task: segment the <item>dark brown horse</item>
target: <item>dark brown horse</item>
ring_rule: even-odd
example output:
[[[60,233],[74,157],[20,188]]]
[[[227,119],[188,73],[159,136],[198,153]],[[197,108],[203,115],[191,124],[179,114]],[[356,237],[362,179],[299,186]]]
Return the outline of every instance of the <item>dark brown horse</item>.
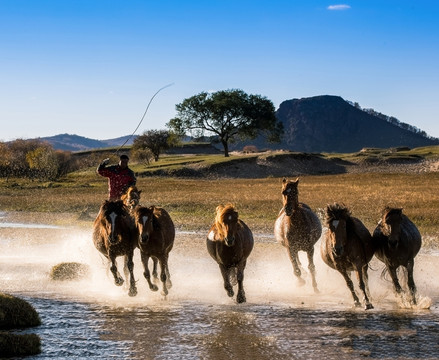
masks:
[[[294,273],[301,285],[305,282],[301,277],[300,262],[298,256],[298,251],[306,251],[308,259],[308,268],[312,276],[312,284],[315,292],[318,292],[317,284],[315,276],[315,267],[313,259],[314,253],[314,246],[320,237],[322,232],[322,226],[316,214],[312,211],[308,205],[299,202],[298,197],[298,187],[299,181],[298,177],[295,181],[287,181],[284,177],[282,185],[282,193],[283,206],[275,223],[274,231],[276,239],[286,248],[294,269]]]
[[[352,216],[348,208],[343,205],[335,204],[326,206],[325,212],[326,212],[325,222],[328,229],[321,243],[321,255],[324,262],[332,268],[339,271],[344,278],[354,300],[355,306],[361,306],[359,299],[354,289],[350,274],[354,270],[357,274],[357,278],[359,282],[359,287],[363,293],[366,310],[374,308],[370,302],[370,298],[368,286],[368,265],[374,254],[374,248],[371,235],[369,231],[360,220]]]
[[[129,208],[132,212],[135,207],[139,206],[140,200],[140,195],[142,191],[138,189],[135,185],[129,187],[126,191],[121,197],[121,199],[128,208]]]
[[[213,259],[218,263],[224,282],[224,287],[229,297],[234,297],[233,284],[236,280],[238,284],[238,291],[236,299],[237,303],[242,303],[246,301],[245,291],[243,285],[244,275],[247,259],[253,248],[254,242],[252,232],[244,222],[239,219],[238,213],[231,204],[225,206],[219,205],[216,209],[216,215],[215,222],[212,226],[208,234],[206,242],[208,252]]]
[[[115,284],[120,287],[124,281],[117,270],[116,258],[120,256],[124,256],[124,273],[126,279],[130,278],[129,296],[136,296],[137,290],[133,272],[134,266],[133,259],[133,255],[136,244],[137,232],[135,228],[134,223],[127,209],[121,200],[117,201],[106,201],[102,204],[97,217],[94,222],[93,241],[95,246],[111,263],[110,269],[114,277]]]
[[[153,284],[151,280],[151,275],[148,267],[148,263],[150,256],[154,262],[153,272],[153,278],[157,282],[157,261],[159,262],[161,270],[160,277],[162,284],[162,293],[165,297],[168,293],[168,288],[172,287],[168,265],[169,252],[172,250],[175,237],[175,228],[172,220],[167,211],[160,207],[153,206],[149,207],[144,207],[140,206],[135,208],[133,212],[137,229],[139,234],[138,243],[140,250],[141,258],[144,268],[144,276],[148,283],[149,287],[153,292],[158,290],[157,285]]]
[[[397,275],[397,269],[401,266],[406,268],[407,272],[407,284],[410,292],[412,304],[416,304],[416,288],[413,277],[414,259],[421,247],[422,240],[421,235],[414,223],[403,213],[401,208],[394,208],[386,207],[383,212],[381,219],[374,231],[373,236],[377,249],[374,255],[384,263],[392,279],[396,293],[402,295],[402,290]]]

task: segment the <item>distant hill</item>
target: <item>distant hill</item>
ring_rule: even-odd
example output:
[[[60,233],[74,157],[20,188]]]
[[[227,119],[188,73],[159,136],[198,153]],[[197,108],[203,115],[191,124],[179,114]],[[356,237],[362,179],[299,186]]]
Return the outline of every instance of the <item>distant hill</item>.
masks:
[[[262,136],[254,140],[230,144],[230,150],[242,150],[245,145],[254,145],[260,150],[287,150],[311,153],[322,152],[351,153],[359,151],[364,148],[382,148],[405,147],[411,148],[434,145],[439,145],[439,139],[430,137],[423,131],[408,124],[401,123],[397,119],[382,114],[370,109],[362,109],[357,105],[347,101],[338,96],[323,95],[314,97],[288,100],[281,103],[276,113],[277,119],[284,124],[284,133],[281,143],[269,143]],[[95,140],[76,135],[63,134],[39,139],[47,141],[56,149],[72,151],[80,151],[119,146],[130,140],[124,145],[131,145],[135,137],[125,136],[113,139],[103,140]],[[222,150],[221,146],[214,145]]]
[[[38,139],[49,142],[53,147],[53,148],[58,150],[73,151],[81,151],[102,148],[112,147],[119,146],[123,144],[127,141],[126,145],[132,145],[135,136],[130,139],[130,135],[125,136],[113,139],[103,140],[97,140],[84,137],[78,135],[64,134],[61,134],[49,137],[43,137]]]
[[[439,144],[439,139],[430,137],[415,127],[400,122],[396,119],[373,111],[355,106],[338,96],[327,95],[298,99],[288,100],[281,103],[276,113],[277,119],[284,124],[284,133],[281,144],[270,144],[260,137],[256,140],[232,145],[232,149],[241,149],[246,145],[254,145],[259,149],[280,149],[305,152],[337,152],[344,153],[355,152],[367,147],[387,148],[404,146],[411,148]]]

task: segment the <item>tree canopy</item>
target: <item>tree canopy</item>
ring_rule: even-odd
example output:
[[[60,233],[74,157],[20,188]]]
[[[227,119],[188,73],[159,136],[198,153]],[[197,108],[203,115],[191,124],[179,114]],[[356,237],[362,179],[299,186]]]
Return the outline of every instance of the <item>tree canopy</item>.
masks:
[[[155,161],[158,161],[161,153],[166,150],[175,143],[175,135],[168,131],[164,130],[148,130],[134,140],[132,149],[135,151],[148,149],[152,153]]]
[[[254,139],[260,134],[265,134],[269,141],[278,142],[283,130],[282,123],[277,121],[273,103],[266,98],[259,95],[250,95],[239,89],[234,89],[210,93],[204,92],[186,99],[181,103],[176,105],[177,117],[170,120],[167,126],[181,136],[188,132],[195,137],[200,137],[207,133],[217,135],[224,148],[225,157],[229,157],[229,143],[241,139]]]

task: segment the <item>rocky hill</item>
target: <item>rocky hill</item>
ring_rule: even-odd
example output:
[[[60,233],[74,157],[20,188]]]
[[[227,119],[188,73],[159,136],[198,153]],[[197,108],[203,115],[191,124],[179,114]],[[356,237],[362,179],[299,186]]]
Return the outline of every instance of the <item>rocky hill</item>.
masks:
[[[429,137],[423,132],[407,124],[399,123],[397,119],[387,117],[394,122],[387,121],[384,115],[377,113],[370,113],[351,104],[340,97],[327,95],[307,98],[288,100],[281,103],[276,113],[278,120],[284,124],[284,133],[281,144],[270,144],[261,137],[253,141],[233,144],[232,149],[238,150],[246,145],[254,145],[259,149],[277,149],[307,152],[335,152],[340,153],[355,152],[367,147],[376,148],[408,147],[412,148],[439,144],[439,139]]]

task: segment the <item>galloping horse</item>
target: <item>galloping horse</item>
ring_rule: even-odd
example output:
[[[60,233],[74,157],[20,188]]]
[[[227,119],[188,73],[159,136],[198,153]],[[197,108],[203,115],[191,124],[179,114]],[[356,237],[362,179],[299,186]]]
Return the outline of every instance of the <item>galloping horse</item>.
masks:
[[[348,208],[343,205],[335,204],[326,206],[325,212],[326,212],[325,222],[328,229],[321,243],[321,255],[323,260],[327,265],[341,273],[345,280],[354,300],[355,306],[361,306],[359,299],[355,292],[353,283],[350,276],[351,271],[355,271],[359,282],[359,286],[364,296],[366,310],[374,308],[369,299],[368,278],[367,272],[368,265],[374,254],[374,249],[372,241],[372,237],[369,231],[360,220],[352,216]]]
[[[137,232],[135,228],[134,223],[127,209],[121,200],[117,201],[106,201],[102,204],[99,212],[94,222],[93,241],[95,246],[111,263],[110,269],[114,277],[115,284],[120,287],[124,281],[117,270],[116,259],[119,256],[124,256],[124,271],[126,280],[130,277],[129,297],[137,295],[137,291],[133,271],[134,267],[133,258],[133,254],[136,244],[136,240]]]
[[[121,199],[124,203],[130,210],[130,211],[134,211],[132,210],[139,205],[140,199],[140,195],[142,191],[138,189],[135,185],[129,187],[126,191],[121,197]]]
[[[244,274],[247,259],[253,248],[254,242],[252,232],[244,222],[238,217],[238,213],[231,204],[225,206],[219,205],[216,209],[216,215],[215,222],[212,226],[208,234],[206,242],[208,252],[213,259],[218,263],[224,282],[224,287],[229,297],[233,297],[234,293],[232,283],[237,281],[238,285],[238,291],[236,299],[237,303],[242,303],[246,301],[245,291],[243,286]]]
[[[144,207],[140,206],[135,208],[133,213],[137,229],[139,233],[138,244],[141,254],[141,258],[144,269],[144,276],[148,282],[149,288],[153,291],[157,291],[158,287],[151,282],[151,277],[148,265],[148,261],[151,256],[154,263],[153,272],[154,279],[157,280],[157,259],[160,264],[161,269],[160,278],[162,285],[162,293],[165,297],[168,293],[168,288],[172,287],[168,265],[169,252],[172,250],[175,237],[175,228],[172,220],[167,211],[160,207],[153,206],[149,207]]]
[[[421,247],[422,240],[419,232],[416,226],[407,216],[403,214],[401,208],[394,208],[386,207],[383,212],[381,219],[374,231],[373,238],[376,244],[377,248],[375,256],[384,263],[392,279],[396,293],[401,295],[402,291],[396,272],[398,267],[402,266],[407,269],[407,284],[411,294],[411,302],[416,305],[416,288],[413,277],[414,259]]]
[[[287,181],[284,177],[282,185],[282,193],[283,206],[275,223],[274,231],[277,241],[287,248],[289,257],[292,263],[296,277],[301,285],[306,282],[301,278],[300,262],[298,256],[298,251],[306,251],[308,259],[308,268],[312,276],[312,284],[315,292],[319,293],[315,276],[315,266],[313,260],[314,250],[314,246],[320,237],[322,232],[322,226],[316,214],[311,210],[309,206],[298,201],[298,191],[299,177],[294,181]]]

